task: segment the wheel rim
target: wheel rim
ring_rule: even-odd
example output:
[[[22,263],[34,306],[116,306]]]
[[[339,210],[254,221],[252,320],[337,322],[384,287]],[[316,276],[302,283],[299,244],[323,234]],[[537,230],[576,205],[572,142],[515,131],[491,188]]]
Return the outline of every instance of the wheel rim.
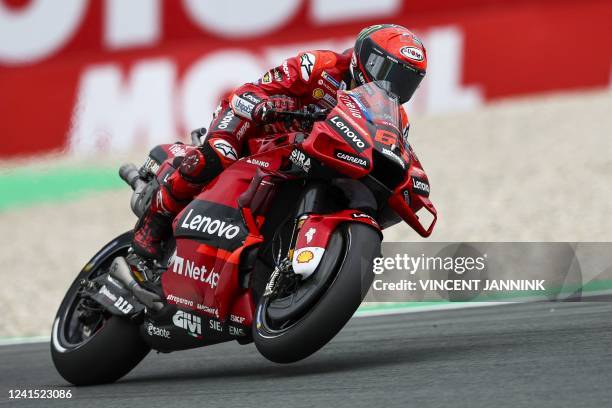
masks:
[[[117,248],[116,250],[108,254],[103,261],[94,266],[85,276],[81,276],[73,283],[68,292],[54,323],[52,331],[52,342],[55,349],[60,352],[65,352],[70,350],[74,350],[82,346],[92,339],[104,326],[111,316],[105,309],[94,301],[83,296],[81,292],[79,279],[92,279],[97,277],[106,272],[112,260],[127,250],[127,248]]]
[[[307,311],[296,318],[283,322],[280,326],[269,323],[266,311],[271,299],[267,296],[258,306],[256,312],[256,328],[259,335],[265,338],[270,338],[279,337],[290,330],[306,318],[316,306],[317,304],[325,295],[333,285],[346,260],[346,257],[349,251],[351,239],[350,229],[344,230],[345,245],[342,254],[342,260],[338,264],[329,280],[325,283],[326,287],[317,300]]]

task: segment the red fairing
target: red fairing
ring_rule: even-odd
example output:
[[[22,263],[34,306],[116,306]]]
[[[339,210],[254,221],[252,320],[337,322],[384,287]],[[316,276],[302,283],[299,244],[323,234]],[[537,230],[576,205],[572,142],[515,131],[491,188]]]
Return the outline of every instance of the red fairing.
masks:
[[[389,206],[406,222],[423,237],[430,237],[437,220],[437,211],[429,198],[430,188],[429,181],[417,157],[412,150],[409,151],[410,165],[405,180],[394,190],[393,194],[388,201]],[[420,209],[423,209],[431,214],[433,218],[429,226],[425,227],[421,222],[416,214]]]
[[[372,155],[373,141],[371,135],[376,131],[365,119],[359,109],[355,100],[347,92],[338,92],[339,103],[330,113],[327,120],[323,122],[316,122],[309,136],[303,144],[303,150],[310,155],[336,170],[353,178],[359,178],[364,176],[372,170]]]
[[[297,238],[295,248],[296,251],[303,248],[310,247],[319,247],[323,248],[327,247],[330,236],[340,223],[355,222],[365,224],[377,230],[382,238],[382,233],[379,224],[370,216],[360,211],[352,210],[343,210],[338,212],[329,214],[310,214],[303,223]]]
[[[266,219],[262,216],[253,214],[251,210],[268,197],[263,197],[259,188],[269,183],[261,180],[273,176],[293,148],[285,146],[240,160],[223,172],[204,189],[174,220],[174,232],[177,247],[175,257],[162,277],[163,288],[167,300],[182,307],[181,299],[191,300],[190,309],[213,316],[223,322],[229,319],[240,320],[249,328],[254,311],[254,305],[250,289],[242,288],[238,282],[240,257],[246,249],[260,244],[264,240],[258,229]],[[259,169],[266,169],[265,174]]]

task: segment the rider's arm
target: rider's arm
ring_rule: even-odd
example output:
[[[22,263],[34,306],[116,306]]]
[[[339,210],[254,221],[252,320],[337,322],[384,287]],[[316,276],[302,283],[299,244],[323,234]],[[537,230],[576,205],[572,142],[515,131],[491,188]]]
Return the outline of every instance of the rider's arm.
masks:
[[[250,120],[257,119],[257,108],[265,101],[272,100],[274,105],[287,104],[289,108],[299,108],[299,99],[310,92],[311,84],[321,67],[330,63],[328,54],[332,53],[317,51],[309,51],[287,59],[280,65],[267,71],[257,82],[244,84],[236,89],[230,97],[230,105],[237,115]],[[281,101],[274,100],[281,99]]]

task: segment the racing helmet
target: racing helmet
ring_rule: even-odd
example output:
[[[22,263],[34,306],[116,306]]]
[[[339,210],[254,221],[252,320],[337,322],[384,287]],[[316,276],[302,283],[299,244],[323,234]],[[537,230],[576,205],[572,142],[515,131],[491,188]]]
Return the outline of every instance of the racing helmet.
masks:
[[[427,64],[426,51],[421,41],[410,31],[402,26],[391,24],[381,24],[368,27],[359,33],[354,48],[350,66],[351,75],[359,86],[372,81],[388,81],[391,91],[399,97],[400,103],[408,102],[425,76]]]

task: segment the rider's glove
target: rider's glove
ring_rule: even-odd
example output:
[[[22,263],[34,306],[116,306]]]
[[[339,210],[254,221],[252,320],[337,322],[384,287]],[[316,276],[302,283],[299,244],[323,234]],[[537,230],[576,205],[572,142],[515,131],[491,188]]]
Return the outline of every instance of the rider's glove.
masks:
[[[265,100],[257,104],[253,110],[252,117],[254,122],[262,124],[270,123],[275,121],[274,111],[294,111],[298,109],[298,104],[296,99],[288,96],[280,95],[276,96],[272,96]]]

